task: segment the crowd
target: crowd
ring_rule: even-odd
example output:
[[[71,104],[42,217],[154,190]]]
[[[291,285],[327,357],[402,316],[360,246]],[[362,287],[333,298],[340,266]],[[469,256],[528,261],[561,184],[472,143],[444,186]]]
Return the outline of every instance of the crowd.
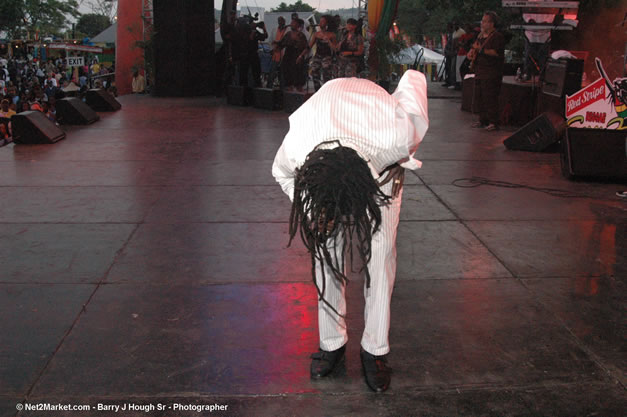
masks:
[[[0,59],[0,146],[11,142],[12,133],[10,120],[13,115],[29,110],[42,112],[52,121],[56,123],[56,101],[75,91],[82,93],[89,88],[88,76],[99,75],[106,75],[114,72],[113,68],[107,68],[94,60],[89,66],[77,67],[67,67],[62,57],[55,60],[49,60],[45,63],[33,60]],[[107,87],[97,80],[96,84]]]
[[[290,25],[281,15],[277,20],[278,26],[269,35],[263,22],[256,22],[253,16],[245,16],[238,18],[233,14],[221,28],[224,46],[218,53],[219,72],[225,86],[231,84],[234,80],[241,85],[271,88],[279,87],[289,91],[302,91],[306,85],[310,72],[316,92],[323,83],[337,77],[354,77],[364,69],[364,39],[361,33],[361,22],[351,18],[346,21],[346,25],[342,28],[340,16],[323,15],[318,25],[310,24],[306,30],[304,20],[300,18],[297,13],[292,13]],[[266,42],[271,45],[267,67],[263,73],[259,51],[259,42]],[[262,78],[264,72],[266,77]]]

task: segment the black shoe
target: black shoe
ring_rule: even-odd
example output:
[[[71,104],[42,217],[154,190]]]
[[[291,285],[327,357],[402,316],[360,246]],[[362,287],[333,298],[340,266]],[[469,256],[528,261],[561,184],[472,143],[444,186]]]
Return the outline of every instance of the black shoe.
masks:
[[[383,392],[387,390],[390,384],[391,378],[391,371],[386,364],[387,360],[385,356],[376,356],[369,353],[362,348],[360,354],[366,382],[370,389],[376,392]]]
[[[311,355],[312,360],[311,364],[310,373],[312,378],[321,378],[330,374],[341,361],[345,355],[346,344],[340,348],[334,351],[325,351],[321,349],[317,352]]]

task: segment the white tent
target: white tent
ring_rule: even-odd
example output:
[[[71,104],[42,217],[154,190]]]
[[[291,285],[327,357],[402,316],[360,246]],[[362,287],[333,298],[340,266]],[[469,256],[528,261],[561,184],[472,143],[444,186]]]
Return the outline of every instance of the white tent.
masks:
[[[117,35],[117,22],[116,22],[89,40],[94,43],[115,43]]]
[[[418,64],[433,63],[437,64],[438,72],[444,61],[444,56],[434,51],[417,44],[414,45],[403,50],[395,57],[391,61],[397,64],[405,64],[409,65]],[[417,61],[417,56],[420,59]]]

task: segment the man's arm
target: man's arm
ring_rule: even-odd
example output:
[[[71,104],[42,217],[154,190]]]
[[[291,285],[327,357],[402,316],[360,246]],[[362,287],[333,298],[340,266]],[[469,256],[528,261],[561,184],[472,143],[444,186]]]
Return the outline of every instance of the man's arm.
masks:
[[[421,167],[421,162],[413,158],[413,156],[426,133],[429,125],[427,97],[427,88],[425,75],[420,72],[413,70],[408,70],[404,74],[400,81],[396,90],[392,95],[396,98],[399,104],[396,111],[396,122],[398,134],[407,138],[408,153],[408,157],[398,162],[404,168],[413,170]]]
[[[285,144],[285,141],[279,149],[275,157],[272,169],[272,173],[275,179],[280,185],[283,191],[287,194],[291,201],[293,201],[294,187],[295,161],[288,157]]]

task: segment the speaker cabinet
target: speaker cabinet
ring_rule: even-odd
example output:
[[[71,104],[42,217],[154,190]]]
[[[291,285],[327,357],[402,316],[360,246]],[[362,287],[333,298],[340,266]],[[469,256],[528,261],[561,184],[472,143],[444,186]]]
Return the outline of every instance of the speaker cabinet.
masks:
[[[56,102],[56,114],[57,122],[61,124],[78,125],[84,125],[94,123],[100,119],[99,115],[80,99],[72,97],[73,98],[65,98],[61,99]]]
[[[154,32],[152,36],[154,48],[154,76],[153,93],[158,96],[176,96],[180,97],[208,95],[214,93],[215,75],[215,55],[214,0],[160,0],[152,2],[154,13]]]
[[[254,103],[254,107],[262,109],[271,110],[278,110],[282,108],[283,95],[281,89],[257,88],[253,89]]]
[[[241,106],[247,106],[253,103],[253,93],[252,88],[246,86],[232,85],[227,86],[227,103],[232,105]]]
[[[562,97],[566,95],[571,95],[581,89],[581,82],[582,78],[584,61],[577,59],[549,59],[546,66],[542,90],[543,93],[558,97]]]
[[[291,114],[295,111],[306,101],[314,94],[307,92],[285,92],[283,98],[284,96],[284,111]]]
[[[12,116],[11,121],[13,132],[13,141],[17,144],[51,144],[65,138],[66,134],[54,123],[47,118],[42,112],[36,111],[26,111]]]
[[[462,86],[462,105],[461,107],[462,111],[468,111],[474,113],[479,113],[479,104],[473,100],[474,90],[474,85],[475,81],[474,77],[463,79]]]
[[[87,105],[96,111],[105,112],[116,111],[122,108],[121,104],[117,101],[113,95],[102,89],[91,89],[87,91],[85,98]]]
[[[503,142],[506,148],[512,150],[518,150],[536,152],[540,152],[545,150],[551,145],[557,142],[563,134],[566,127],[565,120],[559,115],[551,112],[547,112],[540,115],[518,130]]]
[[[627,130],[615,130],[580,128],[568,128],[561,146],[561,164],[562,174],[567,178],[580,177],[594,177],[619,179],[627,182]]]

